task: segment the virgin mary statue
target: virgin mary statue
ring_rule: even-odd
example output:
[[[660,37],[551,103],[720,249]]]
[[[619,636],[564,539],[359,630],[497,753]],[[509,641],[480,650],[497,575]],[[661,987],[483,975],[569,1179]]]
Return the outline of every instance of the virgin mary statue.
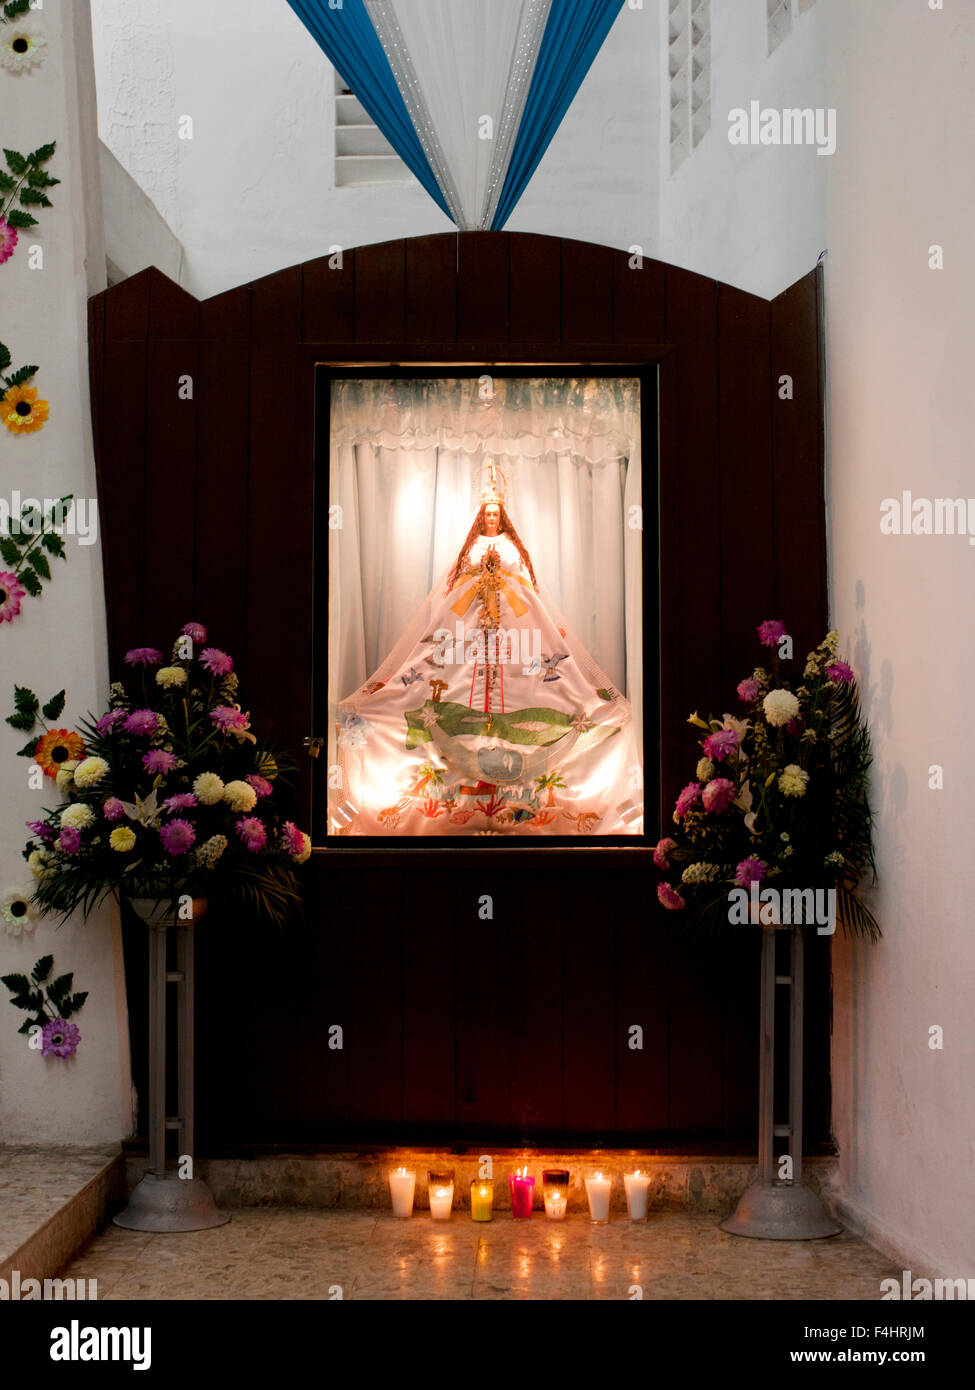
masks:
[[[477,513],[457,558],[380,668],[357,692],[339,705],[337,734],[343,810],[330,824],[364,835],[601,835],[639,832],[640,764],[628,701],[601,671],[538,584],[531,559],[505,507],[506,482],[493,463],[480,471],[486,478]]]

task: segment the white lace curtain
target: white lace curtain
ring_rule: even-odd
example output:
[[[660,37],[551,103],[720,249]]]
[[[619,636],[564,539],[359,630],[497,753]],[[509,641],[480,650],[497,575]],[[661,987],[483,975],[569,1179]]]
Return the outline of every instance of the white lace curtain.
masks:
[[[508,481],[507,510],[532,559],[536,575],[597,663],[632,700],[638,729],[642,704],[642,589],[640,531],[629,524],[641,502],[640,385],[632,378],[481,378],[455,379],[345,379],[332,382],[330,502],[342,524],[330,532],[329,585],[329,725],[338,702],[356,690],[381,663],[459,551],[479,502],[474,473],[487,459],[498,462]]]

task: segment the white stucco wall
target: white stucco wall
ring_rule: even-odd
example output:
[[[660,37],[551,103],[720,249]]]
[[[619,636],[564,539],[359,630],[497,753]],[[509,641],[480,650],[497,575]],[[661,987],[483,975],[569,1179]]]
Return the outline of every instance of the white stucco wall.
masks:
[[[41,432],[19,439],[0,429],[0,495],[55,499],[68,493],[95,499],[87,365],[87,297],[105,286],[105,255],[100,233],[100,193],[90,43],[85,6],[46,5],[32,20],[50,42],[46,62],[32,74],[0,75],[5,90],[17,95],[3,106],[3,144],[25,152],[56,138],[59,147],[48,168],[62,183],[51,192],[54,208],[40,213],[40,226],[23,235],[14,257],[0,268],[0,333],[14,354],[14,365],[37,362],[42,368],[32,383],[51,404],[50,420]],[[15,940],[0,930],[0,974],[27,973],[39,956],[53,952],[58,973],[74,970],[76,989],[89,991],[89,1000],[77,1018],[83,1040],[74,1060],[43,1059],[16,1030],[26,1015],[10,1006],[6,989],[0,988],[0,1142],[110,1143],[129,1131],[131,1115],[127,1033],[117,919],[105,909],[85,923],[78,918],[59,929],[54,918],[40,921],[31,935]],[[44,701],[64,686],[69,698],[62,725],[104,705],[107,695],[106,635],[100,548],[68,536],[66,562],[53,561],[54,577],[40,599],[25,598],[20,616],[0,629],[0,703],[3,715],[11,712],[14,682],[32,687]],[[28,761],[14,756],[26,737],[0,723],[0,877],[3,887],[29,887],[32,881],[20,853],[27,837],[24,822],[58,801],[56,793],[28,789]],[[43,247],[43,269],[29,269],[28,246]]]
[[[831,383],[831,557],[835,622],[864,687],[874,740],[879,884],[875,902],[885,936],[876,947],[835,942],[834,1110],[843,1184],[866,1228],[919,1271],[926,1265],[943,1278],[975,1275],[975,936],[971,927],[975,875],[971,721],[975,658],[970,626],[975,589],[975,551],[962,536],[882,536],[880,502],[910,488],[915,497],[975,497],[971,329],[975,274],[970,245],[973,216],[971,74],[975,43],[975,7],[949,3],[941,13],[913,0],[819,0],[829,10],[831,98],[839,110],[842,138],[831,171],[827,283]],[[944,245],[944,271],[928,269],[929,246]],[[929,767],[944,768],[944,790],[929,790]],[[944,1050],[929,1048],[929,1028],[944,1028]]]

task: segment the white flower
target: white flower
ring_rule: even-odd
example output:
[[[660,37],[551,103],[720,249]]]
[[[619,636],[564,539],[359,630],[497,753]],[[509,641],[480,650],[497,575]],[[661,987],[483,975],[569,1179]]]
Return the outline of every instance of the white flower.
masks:
[[[221,778],[215,773],[206,772],[200,774],[193,783],[193,791],[200,803],[204,805],[215,805],[223,799],[225,787]]]
[[[809,774],[797,765],[791,764],[786,766],[778,780],[778,786],[783,795],[793,797],[800,797],[804,795],[809,781]]]
[[[225,785],[223,793],[223,800],[230,806],[233,811],[246,813],[253,809],[256,804],[257,798],[255,790],[246,782],[239,780],[234,780]]]
[[[47,42],[45,37],[22,25],[17,25],[8,31],[5,25],[0,31],[0,63],[11,72],[30,71],[42,63],[46,52]]]
[[[155,678],[157,683],[164,688],[180,687],[185,685],[187,678],[185,670],[177,665],[168,667],[162,667],[157,670]]]
[[[740,719],[726,713],[723,718],[722,729],[735,732],[738,736],[739,740],[739,749],[744,742],[747,731],[750,726],[750,721],[746,719]]]
[[[11,887],[0,896],[0,927],[6,930],[12,937],[19,937],[23,932],[32,930],[39,915],[39,909],[30,901],[30,894]]]
[[[717,876],[718,870],[716,866],[706,863],[690,864],[683,872],[681,882],[689,884],[707,882]]]
[[[838,851],[834,851],[826,856],[824,862],[826,866],[833,867],[842,867],[845,862],[843,854]]]
[[[95,820],[95,815],[92,809],[83,803],[71,803],[61,812],[60,819],[61,826],[81,830],[88,828]]]
[[[799,701],[793,693],[784,689],[776,689],[769,692],[763,700],[763,709],[768,723],[774,727],[780,727],[786,724],[799,713]]]
[[[109,771],[109,765],[105,759],[97,756],[91,756],[82,760],[77,766],[74,773],[74,786],[79,789],[85,789],[97,785]]]
[[[208,869],[213,867],[226,849],[228,842],[225,836],[218,834],[211,837],[204,843],[196,848],[193,853],[197,864]]]
[[[54,871],[49,867],[50,857],[48,851],[41,849],[32,852],[28,857],[27,864],[33,876],[38,880],[50,877]]]
[[[79,764],[78,760],[65,760],[60,766],[56,775],[56,783],[58,790],[65,794],[69,792],[73,785],[73,775]]]

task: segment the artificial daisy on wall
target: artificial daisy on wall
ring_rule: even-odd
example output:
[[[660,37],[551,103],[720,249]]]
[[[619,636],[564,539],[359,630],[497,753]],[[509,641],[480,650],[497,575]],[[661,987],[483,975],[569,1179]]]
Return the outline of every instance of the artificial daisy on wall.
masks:
[[[0,30],[0,63],[8,71],[17,73],[31,71],[42,63],[46,54],[47,42],[43,36],[24,26],[6,25]]]
[[[31,894],[18,888],[9,888],[0,895],[0,927],[13,937],[19,937],[25,932],[32,931],[40,914],[38,909],[31,901]]]

